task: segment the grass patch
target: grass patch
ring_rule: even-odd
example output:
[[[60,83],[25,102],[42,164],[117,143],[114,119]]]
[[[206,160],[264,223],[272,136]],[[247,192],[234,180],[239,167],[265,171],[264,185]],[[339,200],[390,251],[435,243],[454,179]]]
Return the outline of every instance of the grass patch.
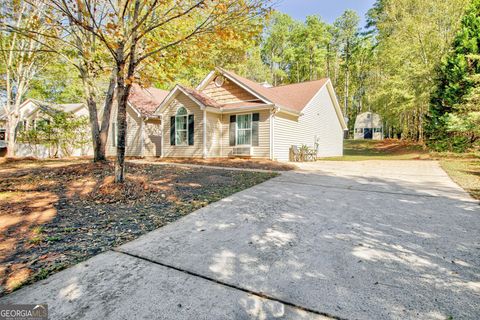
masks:
[[[471,194],[473,198],[480,200],[480,160],[451,158],[452,159],[443,159],[439,161],[442,167],[454,181]]]
[[[404,141],[391,139],[387,139],[382,141],[364,140],[344,140],[344,155],[341,157],[334,157],[321,159],[321,160],[344,161],[384,160],[411,160],[428,159],[430,156],[428,152],[422,145],[408,141]]]

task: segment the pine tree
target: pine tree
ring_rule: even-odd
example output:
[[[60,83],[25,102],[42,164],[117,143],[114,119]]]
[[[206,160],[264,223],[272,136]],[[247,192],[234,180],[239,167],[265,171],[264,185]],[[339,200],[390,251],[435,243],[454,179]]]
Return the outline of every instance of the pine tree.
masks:
[[[463,151],[471,147],[480,138],[474,129],[480,110],[480,106],[472,101],[477,101],[480,84],[479,78],[480,74],[480,0],[473,0],[461,22],[461,27],[453,43],[453,50],[443,62],[439,72],[437,88],[432,97],[428,121],[427,131],[430,146],[439,151],[447,150],[456,151]]]

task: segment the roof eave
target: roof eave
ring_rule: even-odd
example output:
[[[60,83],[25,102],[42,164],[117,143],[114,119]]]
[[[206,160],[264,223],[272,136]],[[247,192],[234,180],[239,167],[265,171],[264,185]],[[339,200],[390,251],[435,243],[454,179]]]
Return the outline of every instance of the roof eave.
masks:
[[[302,114],[303,113],[296,110],[280,105],[275,105],[276,110],[277,108],[277,113],[281,113],[280,112],[296,116],[301,116]]]
[[[192,95],[185,90],[179,85],[177,84],[171,91],[158,107],[154,112],[155,115],[162,112],[165,107],[170,104],[173,99],[177,96],[179,92],[181,92],[187,96],[189,98],[200,106],[201,110],[204,110],[207,106],[197,99]]]
[[[273,106],[274,108],[274,104],[264,104],[266,105],[258,106],[252,106],[233,108],[222,108],[221,107],[220,112],[225,114],[228,113],[242,112],[260,110],[270,110]]]

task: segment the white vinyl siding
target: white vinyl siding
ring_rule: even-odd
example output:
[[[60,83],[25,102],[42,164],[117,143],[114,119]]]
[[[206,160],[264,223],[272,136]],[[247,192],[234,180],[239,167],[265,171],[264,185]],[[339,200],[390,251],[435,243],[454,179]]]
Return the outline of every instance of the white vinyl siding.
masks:
[[[203,154],[203,112],[199,106],[183,93],[181,93],[167,106],[166,106],[162,113],[163,125],[163,138],[164,144],[162,145],[164,157],[194,157],[201,158]],[[184,107],[189,115],[194,114],[194,145],[189,145],[179,146],[170,144],[170,118],[175,115],[179,107]]]
[[[142,134],[143,127],[142,123],[143,121],[136,112],[129,106],[127,106],[127,121],[126,144],[126,156],[143,156],[142,151],[143,147]],[[116,155],[116,133],[114,135],[114,131],[118,132],[118,125],[116,122],[118,109],[115,103],[112,107],[110,122],[111,124],[107,140],[107,148],[106,152],[108,156],[112,156]],[[115,124],[115,128],[112,128],[114,122]]]
[[[332,99],[326,85],[314,97],[302,112],[302,116],[296,117],[281,113],[275,115],[274,124],[274,159],[282,161],[289,161],[290,146],[294,145],[300,146],[304,144],[314,149],[316,137],[319,144],[318,155],[320,157],[342,156],[343,152],[343,129],[338,118]]]
[[[112,140],[112,146],[115,147],[117,146],[117,138],[118,136],[117,125],[114,121],[114,123],[112,123],[111,128],[112,133],[112,137],[111,142]]]

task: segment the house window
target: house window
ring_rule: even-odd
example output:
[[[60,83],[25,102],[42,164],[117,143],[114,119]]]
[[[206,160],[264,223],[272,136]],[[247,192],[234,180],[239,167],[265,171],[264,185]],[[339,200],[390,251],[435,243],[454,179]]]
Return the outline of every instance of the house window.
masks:
[[[175,118],[175,144],[178,146],[184,146],[188,145],[188,114],[187,110],[183,107],[180,107],[177,111]]]
[[[252,137],[252,116],[251,114],[247,114],[245,115],[237,115],[237,136],[236,134],[237,139],[236,144],[239,145],[251,145]]]
[[[0,129],[0,141],[5,141],[6,139],[6,134],[5,129]]]
[[[355,133],[363,133],[363,128],[356,128],[355,131]]]
[[[117,136],[118,132],[117,129],[117,125],[116,123],[112,123],[112,146],[115,147],[117,146]]]
[[[382,128],[374,128],[374,132],[377,133],[381,133],[382,132]]]

